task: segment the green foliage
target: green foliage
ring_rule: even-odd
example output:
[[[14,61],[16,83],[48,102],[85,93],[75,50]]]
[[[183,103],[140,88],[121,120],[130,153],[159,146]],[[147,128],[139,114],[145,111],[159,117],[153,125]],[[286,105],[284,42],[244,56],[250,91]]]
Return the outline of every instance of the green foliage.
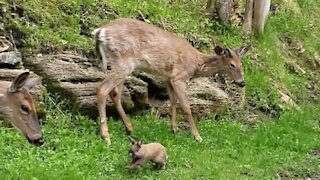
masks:
[[[320,159],[309,155],[312,151],[320,148],[318,141],[319,137],[319,108],[305,107],[301,113],[293,112],[286,112],[281,115],[278,121],[272,121],[260,123],[253,127],[236,122],[231,122],[227,119],[223,119],[218,122],[214,122],[210,120],[203,120],[198,123],[204,142],[200,144],[195,142],[189,133],[183,131],[174,136],[171,132],[168,119],[160,120],[152,113],[131,119],[135,129],[133,136],[141,139],[145,142],[159,141],[167,148],[169,156],[166,170],[160,172],[153,169],[151,164],[146,164],[140,169],[136,171],[126,169],[126,165],[131,161],[127,154],[130,144],[121,121],[109,120],[109,128],[111,133],[112,145],[108,147],[101,139],[99,135],[99,124],[84,116],[62,112],[60,108],[63,102],[58,104],[50,100],[49,105],[50,111],[43,130],[47,141],[42,147],[38,148],[28,144],[22,136],[11,128],[5,127],[0,127],[0,147],[0,172],[2,179],[106,179],[123,179],[127,178],[140,179],[172,179],[177,178],[182,179],[207,178],[220,179],[248,179],[275,178],[277,173],[289,170],[291,174],[300,177],[306,177],[320,171]],[[307,162],[308,166],[302,166]]]

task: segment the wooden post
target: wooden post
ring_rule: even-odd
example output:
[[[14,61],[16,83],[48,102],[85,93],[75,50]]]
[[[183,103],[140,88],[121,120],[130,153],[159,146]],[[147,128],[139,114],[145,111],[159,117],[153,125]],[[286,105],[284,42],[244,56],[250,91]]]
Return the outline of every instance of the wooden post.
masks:
[[[264,28],[267,18],[270,9],[271,1],[272,0],[254,0],[253,11],[253,27],[254,33],[256,33],[258,35],[263,33],[264,32]]]
[[[246,34],[251,34],[252,30],[252,26],[253,12],[253,1],[255,0],[246,0],[246,7],[244,17],[244,22],[243,29]]]

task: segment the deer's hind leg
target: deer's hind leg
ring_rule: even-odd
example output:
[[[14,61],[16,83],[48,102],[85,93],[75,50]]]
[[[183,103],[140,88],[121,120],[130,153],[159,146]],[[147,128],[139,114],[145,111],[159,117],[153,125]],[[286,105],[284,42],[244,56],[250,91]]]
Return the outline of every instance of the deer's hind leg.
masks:
[[[111,144],[108,128],[106,114],[106,101],[108,96],[112,90],[124,82],[126,76],[132,72],[132,68],[121,67],[115,66],[114,68],[113,66],[111,71],[107,73],[104,79],[98,86],[96,89],[96,94],[99,113],[101,126],[101,136],[104,141],[108,144]]]
[[[115,105],[118,112],[126,128],[127,133],[130,134],[133,130],[133,129],[132,125],[125,112],[121,103],[121,96],[123,84],[122,82],[121,84],[114,88],[113,88],[109,94],[112,100]]]

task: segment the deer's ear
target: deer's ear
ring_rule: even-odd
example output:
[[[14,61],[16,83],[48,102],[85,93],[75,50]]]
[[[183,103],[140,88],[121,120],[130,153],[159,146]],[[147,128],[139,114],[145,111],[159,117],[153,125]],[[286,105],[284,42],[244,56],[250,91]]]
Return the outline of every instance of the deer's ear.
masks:
[[[214,50],[217,55],[223,55],[224,51],[224,47],[223,49],[222,47],[218,45],[216,46],[215,46]]]
[[[251,45],[246,45],[248,46],[244,46],[235,50],[236,53],[238,57],[240,57],[247,53],[248,51],[251,47]]]
[[[216,46],[215,49],[214,48],[216,54],[222,56],[227,57],[231,56],[231,53],[229,49],[227,48],[223,48],[220,46]]]
[[[8,88],[8,92],[14,93],[15,92],[16,92],[23,87],[26,83],[28,79],[30,73],[29,72],[26,72],[22,73],[19,75],[13,80]]]
[[[226,48],[223,54],[224,54],[225,57],[231,57],[231,54],[230,49]]]

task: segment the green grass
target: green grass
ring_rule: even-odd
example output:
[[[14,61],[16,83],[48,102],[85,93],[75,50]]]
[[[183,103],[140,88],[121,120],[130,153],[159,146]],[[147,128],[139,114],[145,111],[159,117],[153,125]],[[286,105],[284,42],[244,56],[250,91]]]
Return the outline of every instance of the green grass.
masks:
[[[307,107],[303,108],[303,112],[287,112],[282,114],[278,121],[272,121],[260,123],[253,127],[225,119],[220,121],[206,120],[200,120],[198,126],[204,140],[201,144],[195,142],[189,133],[182,131],[175,135],[171,133],[168,119],[159,119],[152,113],[139,117],[131,119],[135,129],[134,136],[149,142],[157,141],[162,143],[167,149],[169,157],[166,170],[160,172],[153,170],[150,163],[135,171],[125,169],[130,160],[127,153],[130,145],[121,122],[110,118],[109,125],[113,145],[107,146],[100,138],[97,123],[83,116],[66,113],[62,114],[52,107],[43,129],[46,139],[46,144],[39,148],[29,145],[21,135],[10,128],[0,127],[0,169],[1,179],[125,179],[129,178],[138,179],[248,179],[276,179],[278,172],[287,171],[298,177],[306,177],[320,171],[320,158],[309,155],[313,150],[320,150],[319,140],[320,136],[319,121],[319,108]]]

